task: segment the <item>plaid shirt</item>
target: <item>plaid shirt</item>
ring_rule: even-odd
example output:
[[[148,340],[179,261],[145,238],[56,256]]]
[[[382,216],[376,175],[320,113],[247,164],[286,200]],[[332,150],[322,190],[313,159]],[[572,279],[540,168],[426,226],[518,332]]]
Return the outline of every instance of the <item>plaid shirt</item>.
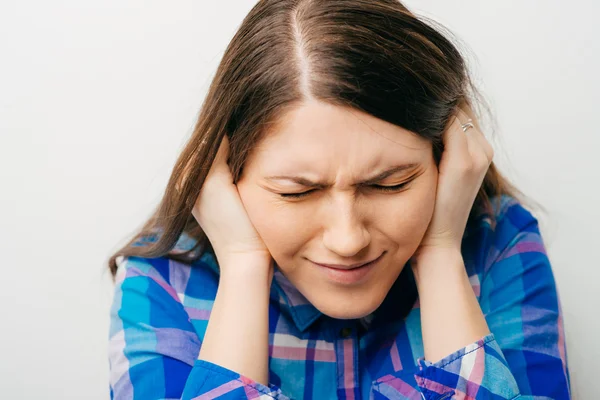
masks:
[[[269,387],[265,386],[225,368],[198,358],[218,285],[218,269],[214,256],[207,252],[191,266],[161,257],[152,259],[129,257],[120,262],[111,314],[109,353],[111,398],[118,399],[402,399],[569,399],[569,377],[562,315],[552,270],[534,217],[511,197],[503,197],[501,205],[495,209],[498,224],[492,228],[489,218],[482,217],[467,230],[463,243],[463,256],[472,287],[492,333],[434,363],[424,360],[418,299],[408,305],[406,318],[398,318],[393,288],[375,314],[356,320],[336,320],[320,313],[276,270],[271,291],[269,318]],[[190,246],[190,239],[182,235],[174,250],[184,250]]]

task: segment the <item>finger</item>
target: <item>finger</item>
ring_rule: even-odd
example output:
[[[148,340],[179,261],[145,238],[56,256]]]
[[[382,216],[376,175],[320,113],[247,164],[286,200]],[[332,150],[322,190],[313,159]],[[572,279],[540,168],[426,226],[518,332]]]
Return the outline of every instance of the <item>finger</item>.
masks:
[[[467,139],[464,134],[461,125],[461,123],[457,116],[452,116],[450,121],[443,135],[444,147],[444,155],[448,161],[451,158],[455,159],[451,163],[464,161],[469,159],[469,151]]]
[[[463,112],[467,116],[465,120],[461,120],[465,122],[469,119],[471,119],[473,124],[474,124],[475,128],[481,130],[478,119],[474,111],[467,101],[464,101],[459,104],[458,110]]]
[[[227,162],[229,155],[229,140],[226,134],[223,137],[216,155],[210,170],[209,171],[209,176],[213,172],[229,172],[229,167]]]
[[[489,152],[490,147],[480,130],[473,126],[475,122],[470,119],[468,114],[461,110],[462,111],[458,111],[459,120],[464,121],[462,125],[465,129],[463,129],[464,134],[467,139],[471,160],[473,161],[473,165],[477,170],[489,166],[491,159]],[[470,123],[470,126],[466,125]]]
[[[232,179],[229,167],[227,161],[229,154],[229,141],[226,133],[223,137],[211,166],[203,183],[199,194],[196,200],[193,211],[193,215],[198,219],[200,218],[197,210],[203,210],[202,201],[206,202],[206,198],[203,194],[222,190],[223,183],[232,184]]]
[[[478,127],[477,121],[472,118],[472,113],[470,114],[463,109],[459,109],[457,113],[460,120],[464,121],[461,125],[471,122],[471,123],[476,126],[468,128],[464,133],[469,147],[470,154],[478,160],[483,157],[485,157],[485,162],[490,163],[493,157],[493,149],[491,145],[487,140],[482,132]]]

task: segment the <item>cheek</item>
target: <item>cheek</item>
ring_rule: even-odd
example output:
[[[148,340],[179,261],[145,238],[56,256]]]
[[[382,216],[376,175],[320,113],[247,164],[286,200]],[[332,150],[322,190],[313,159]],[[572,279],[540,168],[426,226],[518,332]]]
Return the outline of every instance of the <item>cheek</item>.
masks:
[[[309,236],[307,222],[310,219],[304,218],[299,212],[290,212],[289,207],[287,208],[276,200],[272,196],[260,189],[256,190],[242,187],[238,187],[241,198],[250,220],[261,237],[272,256],[281,264],[283,258],[292,257],[302,246],[305,242],[305,238]]]

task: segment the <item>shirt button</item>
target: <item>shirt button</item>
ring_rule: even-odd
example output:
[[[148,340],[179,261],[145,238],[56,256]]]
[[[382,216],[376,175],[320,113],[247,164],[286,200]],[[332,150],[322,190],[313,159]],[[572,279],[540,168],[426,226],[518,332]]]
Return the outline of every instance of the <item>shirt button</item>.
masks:
[[[347,327],[346,328],[342,328],[340,331],[340,336],[345,339],[346,338],[350,337],[352,334],[352,329]]]

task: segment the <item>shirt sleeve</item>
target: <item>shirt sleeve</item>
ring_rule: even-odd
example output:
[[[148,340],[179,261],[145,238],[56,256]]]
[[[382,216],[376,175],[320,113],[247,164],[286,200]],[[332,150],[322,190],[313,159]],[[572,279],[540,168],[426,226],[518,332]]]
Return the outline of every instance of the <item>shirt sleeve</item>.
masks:
[[[499,239],[484,260],[484,270],[480,288],[480,305],[492,333],[435,363],[419,358],[419,371],[414,375],[425,400],[462,398],[483,399],[510,399],[531,400],[540,398],[557,400],[570,399],[570,385],[562,313],[554,278],[539,230],[537,220],[521,206],[513,206],[510,212],[499,225],[496,236],[509,238],[503,242]]]
[[[272,385],[266,386],[210,362],[198,359],[201,342],[176,291],[168,282],[168,262],[162,262],[167,268],[166,272],[151,259],[129,257],[122,262],[117,273],[115,292],[110,314],[109,355],[110,399],[275,399],[286,400],[280,389]]]

